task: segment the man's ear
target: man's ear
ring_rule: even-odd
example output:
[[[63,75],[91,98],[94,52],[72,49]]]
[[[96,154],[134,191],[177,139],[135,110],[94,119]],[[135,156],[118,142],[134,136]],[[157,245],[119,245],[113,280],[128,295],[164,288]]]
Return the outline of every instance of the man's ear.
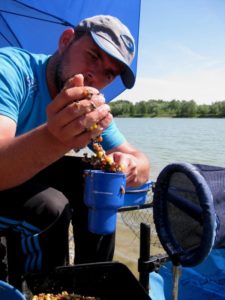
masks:
[[[59,41],[58,48],[59,52],[62,52],[64,50],[74,37],[74,30],[73,28],[69,28],[65,30],[61,35]]]

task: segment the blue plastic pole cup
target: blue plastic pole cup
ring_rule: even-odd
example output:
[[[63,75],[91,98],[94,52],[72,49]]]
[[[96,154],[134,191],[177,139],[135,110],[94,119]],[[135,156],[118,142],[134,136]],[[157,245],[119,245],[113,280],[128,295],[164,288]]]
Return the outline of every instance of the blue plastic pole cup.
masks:
[[[114,232],[116,228],[117,214],[118,208],[122,207],[124,203],[124,194],[126,181],[125,174],[119,172],[115,173],[110,173],[98,170],[84,170],[85,182],[84,201],[86,205],[89,209],[88,216],[88,228],[90,232],[98,234],[109,234]]]
[[[151,180],[148,181],[138,187],[128,188],[126,188],[126,190],[124,198],[124,206],[128,206],[143,205],[146,201],[148,197],[148,192],[152,189],[153,183]]]

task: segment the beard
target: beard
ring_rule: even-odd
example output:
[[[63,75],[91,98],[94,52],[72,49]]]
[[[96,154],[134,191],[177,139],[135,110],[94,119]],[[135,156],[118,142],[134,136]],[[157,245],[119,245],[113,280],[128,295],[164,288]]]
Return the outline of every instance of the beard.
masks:
[[[67,46],[67,47],[62,54],[61,54],[56,63],[55,70],[54,81],[57,92],[58,93],[62,90],[64,86],[67,81],[71,76],[71,75],[65,78],[65,74],[70,74],[71,72],[70,67],[70,63],[68,60],[68,53],[74,41],[73,39]]]
[[[64,79],[63,81],[62,63],[63,65],[63,57],[60,57],[58,61],[55,68],[55,72],[54,81],[57,92],[57,94],[61,91],[64,85],[65,81]]]

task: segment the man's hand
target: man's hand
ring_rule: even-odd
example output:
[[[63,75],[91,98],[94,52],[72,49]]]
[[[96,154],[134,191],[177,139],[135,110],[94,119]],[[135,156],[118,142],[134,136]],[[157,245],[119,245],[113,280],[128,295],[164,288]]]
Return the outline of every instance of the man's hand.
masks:
[[[115,152],[110,155],[111,156],[112,156],[114,162],[123,166],[123,171],[126,175],[126,182],[127,186],[137,186],[139,185],[138,176],[138,162],[136,158],[133,155],[120,152]]]
[[[105,102],[104,97],[96,88],[84,86],[84,82],[83,75],[78,74],[69,79],[62,90],[50,104],[47,109],[47,114],[48,118],[47,127],[50,133],[60,142],[69,148],[84,148],[92,139],[101,134],[104,129],[107,128],[112,120],[112,116],[110,113],[110,107]],[[94,130],[87,130],[90,128],[94,128]],[[94,126],[96,124],[99,126]]]
[[[149,161],[145,154],[141,152],[137,149],[132,146],[127,142],[125,142],[119,146],[114,148],[107,152],[107,155],[111,156],[114,162],[123,166],[124,173],[126,174],[126,183],[127,187],[137,187],[143,184],[149,179],[150,175],[150,168]]]

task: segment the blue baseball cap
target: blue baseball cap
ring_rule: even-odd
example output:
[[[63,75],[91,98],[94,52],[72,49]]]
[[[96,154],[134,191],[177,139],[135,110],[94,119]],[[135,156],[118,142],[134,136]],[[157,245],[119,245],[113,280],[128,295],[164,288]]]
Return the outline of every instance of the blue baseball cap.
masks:
[[[135,82],[135,76],[130,66],[135,55],[135,42],[133,37],[128,28],[117,18],[113,16],[107,15],[99,15],[82,20],[75,28],[75,30],[80,31],[85,31],[90,33],[94,41],[103,51],[123,64],[124,68],[120,75],[123,83],[127,89],[132,88]]]

